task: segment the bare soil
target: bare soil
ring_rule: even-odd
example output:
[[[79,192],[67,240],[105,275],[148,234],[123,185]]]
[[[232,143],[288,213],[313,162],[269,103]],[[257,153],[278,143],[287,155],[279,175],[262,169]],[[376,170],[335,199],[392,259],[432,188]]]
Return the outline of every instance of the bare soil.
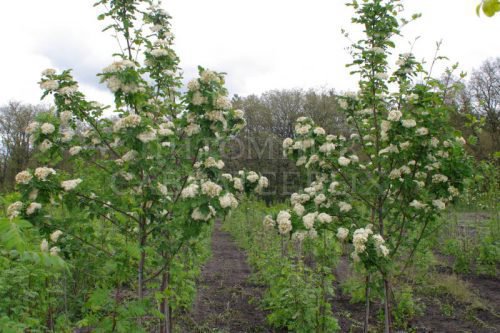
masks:
[[[216,333],[279,332],[266,325],[266,313],[259,308],[259,302],[265,286],[254,285],[249,278],[251,273],[245,253],[234,243],[231,235],[221,230],[221,226],[219,222],[215,227],[212,243],[212,257],[204,267],[200,278],[197,298],[192,312],[187,316],[191,318],[191,324],[182,332],[195,333]],[[466,304],[461,304],[450,297],[441,295],[414,295],[423,308],[423,313],[408,324],[408,329],[398,331],[398,333],[408,332],[425,333],[489,333],[500,332],[500,278],[471,275],[461,275],[461,279],[465,280],[484,305],[484,309],[474,308]],[[339,321],[341,332],[363,332],[364,304],[352,304],[349,295],[343,294],[340,286],[352,273],[348,258],[342,258],[335,269],[336,283],[335,281],[336,293],[332,302],[334,314]],[[370,323],[380,322],[381,304],[373,302]],[[445,262],[439,274],[452,274]],[[382,328],[373,325],[370,332],[380,332]]]
[[[197,298],[191,314],[193,322],[190,328],[184,331],[191,333],[199,333],[212,332],[225,333],[274,332],[266,323],[266,314],[257,307],[264,288],[249,281],[251,270],[247,263],[246,255],[234,242],[231,235],[221,230],[221,225],[217,222],[212,239],[212,256],[203,269],[199,283]]]
[[[424,308],[422,314],[409,323],[409,328],[398,332],[437,333],[489,333],[500,332],[500,279],[492,277],[470,275],[459,277],[471,285],[471,291],[478,296],[485,309],[475,308],[460,303],[450,297],[439,295],[415,295],[418,301]],[[334,314],[338,319],[341,326],[341,332],[363,332],[364,312],[364,304],[359,303],[355,304],[351,303],[349,295],[343,294],[340,286],[351,274],[348,258],[342,258],[334,271],[337,278],[336,287],[336,295],[332,302]],[[374,303],[372,307],[370,323],[377,323],[377,314],[382,312],[381,304]],[[382,327],[372,327],[373,332],[380,332]]]

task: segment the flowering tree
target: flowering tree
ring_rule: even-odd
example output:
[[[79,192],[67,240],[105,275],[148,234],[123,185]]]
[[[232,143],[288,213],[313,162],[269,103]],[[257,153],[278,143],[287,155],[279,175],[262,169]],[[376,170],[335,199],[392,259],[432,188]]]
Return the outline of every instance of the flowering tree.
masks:
[[[470,172],[462,146],[466,141],[449,126],[447,119],[448,110],[443,101],[445,87],[431,78],[411,53],[398,55],[395,68],[389,65],[389,56],[395,45],[391,39],[400,33],[399,26],[407,20],[398,18],[401,7],[398,0],[371,0],[358,4],[356,0],[350,4],[356,12],[353,22],[362,25],[366,36],[352,45],[352,73],[360,76],[358,93],[346,96],[341,103],[351,129],[351,136],[328,135],[309,118],[298,118],[295,129],[295,137],[284,140],[283,147],[286,154],[305,170],[317,172],[316,180],[302,191],[291,195],[292,209],[265,218],[264,225],[276,227],[281,234],[301,238],[314,236],[319,233],[334,232],[340,242],[350,242],[353,246],[351,257],[356,265],[362,266],[366,273],[366,313],[365,332],[368,328],[370,279],[379,277],[383,284],[385,313],[385,332],[391,332],[390,288],[391,278],[396,270],[404,270],[412,258],[419,243],[435,229],[437,217],[460,192],[463,178]]]
[[[251,191],[259,192],[268,185],[267,179],[254,172],[241,172],[235,176],[223,173],[224,164],[218,153],[219,145],[233,136],[245,125],[242,111],[233,109],[225,88],[223,74],[199,67],[200,76],[189,83],[185,92],[180,92],[182,86],[179,59],[172,48],[174,39],[169,22],[171,16],[151,0],[130,0],[118,1],[102,0],[95,3],[107,9],[98,19],[114,22],[105,28],[114,30],[121,49],[114,62],[98,74],[115,96],[115,106],[111,108],[86,99],[69,71],[44,70],[40,84],[44,96],[53,95],[55,111],[43,114],[27,129],[39,151],[39,161],[45,165],[18,173],[16,180],[22,199],[9,207],[10,218],[20,217],[39,227],[46,236],[58,227],[57,238],[67,233],[83,241],[77,231],[106,227],[111,229],[115,236],[114,242],[108,238],[104,244],[91,244],[114,259],[108,274],[115,276],[114,299],[109,295],[82,324],[101,328],[109,332],[117,330],[117,306],[127,303],[129,325],[136,333],[151,325],[141,321],[145,315],[160,318],[159,332],[171,332],[172,326],[170,301],[175,293],[170,284],[172,277],[169,267],[180,250],[192,246],[206,223],[238,206],[236,194]],[[41,247],[55,256],[62,250],[65,256],[71,256],[71,249],[51,247],[44,238]],[[70,172],[56,169],[65,158],[71,161]],[[136,284],[129,269],[130,265],[136,266]],[[68,220],[68,214],[81,225],[77,228]],[[120,296],[134,290],[136,295]],[[113,304],[108,310],[102,304]],[[157,303],[157,312],[151,309]]]

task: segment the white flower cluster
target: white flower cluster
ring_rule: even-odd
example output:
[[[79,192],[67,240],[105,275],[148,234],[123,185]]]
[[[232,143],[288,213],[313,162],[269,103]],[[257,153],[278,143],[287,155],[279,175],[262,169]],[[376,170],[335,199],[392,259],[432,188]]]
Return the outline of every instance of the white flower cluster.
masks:
[[[352,259],[356,262],[360,260],[359,255],[365,252],[370,238],[372,239],[376,250],[379,256],[386,257],[388,256],[390,251],[385,245],[385,241],[380,234],[373,234],[372,225],[369,225],[364,228],[361,228],[354,231],[353,235],[353,239],[354,251],[351,255]]]
[[[82,181],[82,179],[72,179],[74,180],[69,180],[61,182],[61,187],[67,192],[74,190]]]
[[[15,180],[17,184],[29,184],[33,177],[30,172],[26,171],[22,171],[16,175]]]
[[[199,192],[199,185],[195,183],[192,183],[187,186],[181,191],[181,198],[185,199],[189,198],[193,198],[197,196]]]
[[[123,129],[129,128],[133,128],[139,126],[141,122],[141,118],[140,116],[135,114],[132,114],[125,117],[118,119],[115,123],[113,127],[114,132],[118,132],[122,130]]]
[[[211,206],[209,206],[209,210],[207,214],[203,214],[203,212],[199,209],[201,208],[195,208],[192,213],[191,216],[192,219],[196,221],[208,221],[214,217],[215,217],[216,213],[215,209]]]
[[[36,168],[34,174],[36,178],[42,181],[46,181],[49,176],[51,175],[55,175],[56,173],[56,171],[54,169],[46,167],[38,167],[40,168]]]
[[[54,246],[49,249],[49,244],[47,240],[43,239],[40,245],[40,248],[41,252],[49,252],[51,256],[57,256],[60,252],[60,248],[56,246]],[[50,236],[51,241],[55,243],[57,242],[59,238],[63,233],[63,232],[59,230],[55,230]]]
[[[20,200],[9,205],[7,209],[7,216],[11,219],[12,219],[20,215],[21,211],[22,207],[23,209],[23,204]]]
[[[105,73],[113,73],[117,72],[122,71],[129,68],[135,68],[136,64],[134,62],[127,59],[122,60],[116,61],[111,64],[103,69],[102,72]]]
[[[222,190],[222,187],[219,185],[211,181],[206,181],[202,183],[201,188],[201,192],[206,195],[213,198],[214,197],[219,196]]]
[[[124,60],[116,61],[111,64],[103,69],[103,73],[108,74],[113,74],[105,78],[104,78],[102,82],[105,82],[110,90],[114,93],[118,92],[120,90],[125,93],[133,93],[141,90],[141,87],[135,84],[131,83],[125,83],[121,80],[117,74],[122,71],[128,69],[132,69],[137,65],[132,61],[128,60]]]
[[[238,206],[238,202],[235,196],[231,193],[226,193],[226,194],[222,196],[219,198],[219,202],[222,208],[229,208],[236,209]]]
[[[287,211],[280,211],[277,216],[276,222],[277,222],[279,232],[283,235],[285,235],[289,233],[292,229],[291,218],[291,214]]]
[[[225,165],[223,161],[221,160],[217,160],[217,161],[212,157],[208,157],[203,163],[206,168],[216,168],[220,170],[224,168]]]
[[[147,143],[155,140],[157,136],[157,134],[156,130],[149,126],[146,131],[141,133],[137,135],[137,139],[144,143]]]

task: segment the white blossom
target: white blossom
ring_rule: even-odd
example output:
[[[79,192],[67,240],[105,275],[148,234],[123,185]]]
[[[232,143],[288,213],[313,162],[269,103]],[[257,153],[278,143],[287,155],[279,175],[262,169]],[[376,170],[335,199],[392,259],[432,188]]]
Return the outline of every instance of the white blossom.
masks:
[[[293,207],[294,212],[299,216],[302,216],[303,215],[305,210],[304,206],[299,203],[296,203]]]
[[[185,199],[188,198],[193,198],[197,196],[198,194],[199,189],[199,185],[194,183],[192,183],[185,187],[181,192],[181,198]]]
[[[17,184],[27,184],[31,181],[33,177],[30,172],[26,171],[21,171],[16,175],[15,180]]]
[[[272,218],[272,216],[268,215],[264,217],[263,223],[264,227],[271,229],[272,227],[273,229],[276,224],[276,223]]]
[[[326,201],[326,196],[322,193],[320,194],[314,198],[314,201],[316,205],[319,205]]]
[[[51,256],[57,256],[59,254],[60,250],[60,248],[56,246],[52,247],[50,249],[50,251],[49,251]]]
[[[315,212],[313,213],[309,213],[303,216],[302,220],[303,220],[304,227],[307,229],[309,229],[313,228],[314,224],[314,222],[318,214],[319,213]]]
[[[244,189],[243,182],[241,178],[236,177],[234,178],[233,179],[233,185],[235,189],[241,192],[245,190]]]
[[[69,154],[72,156],[74,156],[80,153],[82,149],[82,147],[78,146],[74,146],[69,149]]]
[[[318,213],[317,220],[321,223],[327,223],[327,224],[332,222],[333,220],[332,216],[326,213],[320,213],[319,215]]]
[[[336,147],[335,144],[334,144],[330,142],[327,142],[325,143],[319,147],[319,151],[323,153],[328,154],[335,150]]]
[[[116,133],[122,129],[127,128],[133,128],[138,126],[141,122],[141,117],[138,115],[133,114],[122,118],[121,118],[114,124],[113,129]]]
[[[402,120],[401,122],[403,126],[403,127],[408,128],[412,128],[416,126],[416,121],[412,119],[404,119],[406,120]]]
[[[427,205],[417,200],[413,200],[410,204],[410,206],[416,209],[422,209],[426,207]]]
[[[40,128],[41,132],[44,134],[52,134],[55,130],[55,126],[53,124],[49,123],[43,123]]]
[[[59,89],[58,92],[62,95],[70,96],[71,95],[78,91],[78,85],[73,85],[71,86],[66,86]]]
[[[278,228],[279,232],[284,235],[289,233],[292,229],[291,220],[290,221],[291,216],[289,212],[287,211],[280,211],[278,214],[277,218]]]
[[[72,179],[74,180],[69,180],[61,182],[61,187],[67,192],[75,189],[82,181],[82,179]]]
[[[238,202],[232,193],[226,193],[223,197],[222,195],[219,199],[219,202],[222,208],[226,208],[230,207],[234,209],[237,208],[238,204]]]
[[[39,148],[41,152],[45,152],[51,148],[52,148],[53,144],[50,140],[46,139],[39,145]]]
[[[347,238],[349,234],[349,230],[345,228],[341,227],[337,229],[337,235],[336,235],[339,240],[343,241]]]
[[[437,200],[433,200],[432,202],[433,206],[434,206],[438,209],[440,210],[444,210],[446,207],[446,205],[442,200],[438,199]]]
[[[216,100],[215,103],[215,107],[218,109],[226,110],[231,108],[232,106],[231,102],[227,97],[223,96],[219,96]]]
[[[198,91],[200,89],[200,85],[198,79],[194,79],[190,81],[187,86],[189,91],[193,91],[191,92]]]
[[[214,72],[210,70],[205,70],[201,73],[201,77],[200,78],[202,82],[207,83],[213,82],[218,83],[220,83],[220,79],[218,75]]]
[[[50,76],[55,74],[56,72],[56,70],[51,68],[48,68],[44,70],[40,73],[44,76]]]
[[[250,183],[254,183],[259,179],[259,175],[255,172],[253,171],[252,170],[246,178]]]
[[[40,83],[40,88],[44,90],[50,91],[54,91],[58,89],[59,85],[57,81],[51,80],[47,80]]]
[[[63,233],[62,231],[58,230],[57,230],[52,233],[51,233],[50,237],[51,241],[56,242],[57,242],[59,238]]]
[[[33,122],[32,122],[26,127],[25,131],[27,134],[31,134],[35,132],[40,126],[40,123],[39,123],[35,121]]]
[[[389,77],[387,73],[376,73],[375,75],[375,79],[376,78],[380,80],[385,80],[389,78],[387,77]]]
[[[23,204],[21,201],[18,201],[11,204],[7,207],[7,216],[12,219],[13,218],[17,217],[20,213],[21,208],[22,210]]]
[[[156,130],[150,127],[146,132],[141,133],[137,135],[137,139],[138,139],[144,143],[147,143],[152,141],[156,139]]]
[[[286,138],[283,142],[283,148],[286,149],[290,148],[293,144],[293,139],[289,138]]]
[[[429,131],[428,129],[424,127],[421,127],[417,129],[416,132],[417,135],[422,135],[420,136],[426,135],[430,132]]]
[[[33,202],[26,208],[26,213],[27,215],[31,215],[35,213],[36,211],[41,209],[42,207],[43,206],[39,203]]]
[[[321,127],[315,127],[313,131],[315,135],[322,136],[326,134],[325,130]]]
[[[349,212],[352,208],[353,207],[349,204],[345,202],[342,201],[338,203],[338,205],[340,209],[341,212]]]
[[[211,181],[206,181],[201,185],[201,189],[202,193],[207,195],[210,197],[214,197],[219,196],[220,192],[222,191],[222,187],[215,183]]]
[[[338,163],[342,166],[347,166],[349,165],[351,161],[350,159],[343,156],[342,156],[338,159]]]
[[[43,239],[40,245],[40,250],[43,252],[48,252],[49,249],[49,245],[47,240],[45,239]]]
[[[394,122],[395,122],[399,121],[402,116],[402,115],[401,111],[397,110],[391,110],[388,115],[388,120]]]
[[[440,174],[436,174],[432,176],[432,182],[435,183],[444,183],[448,181],[448,177],[444,175]]]
[[[159,48],[155,48],[150,51],[150,53],[153,57],[157,57],[168,56],[169,53],[167,49]]]
[[[38,167],[40,168],[36,168],[34,173],[35,177],[42,181],[46,181],[47,177],[50,175],[56,174],[56,172],[54,169],[46,167]]]

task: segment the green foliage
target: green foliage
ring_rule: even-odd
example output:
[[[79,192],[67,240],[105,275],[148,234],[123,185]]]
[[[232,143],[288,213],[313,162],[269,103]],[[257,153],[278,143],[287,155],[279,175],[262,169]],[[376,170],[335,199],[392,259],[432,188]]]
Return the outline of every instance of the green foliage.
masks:
[[[454,221],[451,219],[447,221],[440,240],[435,246],[436,250],[441,252],[451,257],[453,261],[453,270],[458,273],[470,273],[483,274],[496,277],[498,264],[500,263],[500,226],[497,213],[469,212],[463,212],[462,209],[452,214],[471,219],[476,215],[476,220],[466,220]],[[491,215],[486,219],[478,219],[485,214]]]
[[[224,227],[229,230],[236,239],[239,245],[246,249],[249,255],[249,261],[255,269],[254,279],[267,287],[261,306],[269,312],[268,320],[271,325],[277,328],[285,328],[294,332],[335,332],[339,330],[338,322],[333,316],[331,305],[328,300],[333,294],[333,276],[329,268],[336,257],[331,255],[338,251],[324,246],[331,242],[326,242],[322,239],[310,240],[301,244],[286,239],[271,231],[262,229],[262,215],[269,210],[262,202],[248,201],[224,221]],[[307,264],[302,255],[315,262],[315,266]],[[282,206],[273,206],[272,210],[278,211]]]
[[[394,302],[395,305],[393,311],[394,323],[396,327],[403,329],[408,329],[408,324],[411,320],[417,316],[421,315],[423,313],[423,309],[422,305],[418,304],[415,300],[414,294],[411,287],[406,287],[398,288],[394,296],[395,297]]]
[[[500,194],[500,170],[496,162],[483,161],[473,163],[474,170],[471,177],[465,180],[465,188],[463,196],[460,198],[459,205],[465,210],[474,210],[478,208],[486,210],[491,210],[496,211],[498,208],[498,198]]]
[[[500,1],[498,0],[484,0],[476,7],[476,12],[479,17],[481,9],[485,15],[489,17],[495,16],[494,15],[498,12],[500,12]]]

